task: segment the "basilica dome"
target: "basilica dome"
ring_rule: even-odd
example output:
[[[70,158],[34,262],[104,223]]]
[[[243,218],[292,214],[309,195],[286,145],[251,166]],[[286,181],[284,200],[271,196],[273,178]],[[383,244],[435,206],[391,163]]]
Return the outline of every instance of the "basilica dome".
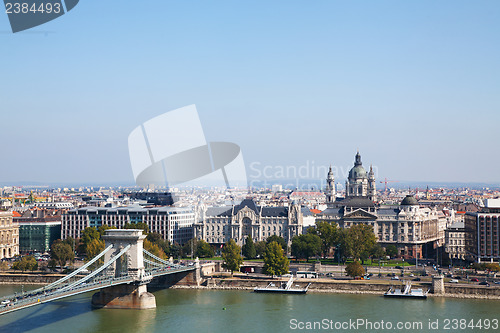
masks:
[[[360,179],[367,178],[367,173],[363,166],[362,167],[361,157],[359,153],[359,152],[356,154],[354,167],[350,170],[349,175],[349,179]]]
[[[365,169],[364,169],[362,165],[357,165],[352,168],[349,173],[349,178],[352,179],[367,178],[367,173]]]

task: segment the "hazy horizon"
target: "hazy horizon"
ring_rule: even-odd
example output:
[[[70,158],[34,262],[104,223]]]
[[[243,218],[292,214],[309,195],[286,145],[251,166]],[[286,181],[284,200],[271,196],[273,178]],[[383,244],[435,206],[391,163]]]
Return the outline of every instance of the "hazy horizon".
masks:
[[[358,148],[366,170],[371,164],[378,169],[377,182],[384,179],[418,182],[499,184],[500,147],[497,136],[500,119],[500,19],[500,1],[424,1],[412,2],[390,1],[335,1],[293,2],[277,0],[244,2],[166,1],[151,3],[155,10],[137,10],[137,2],[83,2],[62,17],[24,33],[11,34],[6,14],[0,15],[0,38],[4,51],[1,56],[2,82],[0,92],[0,136],[1,142],[0,184],[26,180],[41,183],[117,183],[134,181],[127,148],[127,137],[132,130],[149,119],[176,108],[196,104],[207,142],[234,142],[241,147],[248,177],[252,179],[252,162],[271,167],[301,167],[308,161],[318,166],[334,165],[345,171],[351,168]],[[314,178],[324,180],[326,174]]]

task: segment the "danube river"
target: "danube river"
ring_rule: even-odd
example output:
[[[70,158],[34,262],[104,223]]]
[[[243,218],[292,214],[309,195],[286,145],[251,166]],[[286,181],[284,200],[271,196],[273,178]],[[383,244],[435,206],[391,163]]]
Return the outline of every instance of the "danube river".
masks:
[[[158,308],[150,310],[93,310],[90,305],[91,294],[84,294],[4,315],[0,317],[0,332],[107,332],[271,332],[300,331],[312,328],[346,332],[392,332],[399,331],[398,326],[410,332],[466,332],[479,331],[496,332],[500,331],[498,324],[500,317],[500,301],[445,298],[431,298],[424,300],[385,299],[381,296],[344,294],[312,293],[305,295],[288,295],[256,294],[246,291],[179,289],[154,291]],[[0,296],[21,292],[21,286],[0,285]],[[470,325],[476,325],[473,330]]]

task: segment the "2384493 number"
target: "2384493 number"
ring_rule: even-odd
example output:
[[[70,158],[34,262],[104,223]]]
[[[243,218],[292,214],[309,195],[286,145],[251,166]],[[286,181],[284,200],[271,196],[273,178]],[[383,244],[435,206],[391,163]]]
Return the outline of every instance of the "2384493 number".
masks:
[[[7,14],[17,14],[38,13],[45,13],[49,14],[53,13],[57,14],[61,13],[61,3],[49,3],[51,2],[43,3],[43,2],[39,4],[34,3],[30,5],[31,4],[25,3],[5,3],[6,11]]]
[[[498,330],[499,326],[499,322],[498,319],[473,319],[469,320],[463,319],[444,319],[444,324],[443,329],[446,330],[488,330]]]

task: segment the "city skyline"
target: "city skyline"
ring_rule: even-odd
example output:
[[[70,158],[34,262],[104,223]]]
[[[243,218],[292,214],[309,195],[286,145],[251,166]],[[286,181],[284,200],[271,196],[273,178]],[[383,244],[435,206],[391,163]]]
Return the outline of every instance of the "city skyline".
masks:
[[[154,3],[154,11],[138,11],[133,3],[99,3],[83,2],[67,15],[27,32],[11,34],[6,15],[0,16],[0,39],[6,50],[0,57],[3,76],[0,103],[3,120],[0,125],[3,161],[0,165],[0,185],[18,182],[53,183],[98,183],[132,184],[134,180],[127,150],[127,136],[136,126],[167,111],[195,103],[209,141],[230,141],[239,145],[245,157],[248,178],[252,177],[251,165],[300,167],[309,161],[317,166],[335,166],[349,171],[358,148],[367,169],[371,164],[378,169],[377,184],[385,178],[407,182],[500,184],[500,177],[496,171],[500,158],[496,127],[499,123],[500,49],[496,32],[500,27],[497,17],[500,7],[496,1],[482,1],[472,4],[464,1],[404,3],[393,1],[346,3],[319,0],[313,4],[256,1],[249,3],[218,2],[216,6],[202,1],[188,4],[171,2]],[[314,177],[324,180],[327,174]]]

